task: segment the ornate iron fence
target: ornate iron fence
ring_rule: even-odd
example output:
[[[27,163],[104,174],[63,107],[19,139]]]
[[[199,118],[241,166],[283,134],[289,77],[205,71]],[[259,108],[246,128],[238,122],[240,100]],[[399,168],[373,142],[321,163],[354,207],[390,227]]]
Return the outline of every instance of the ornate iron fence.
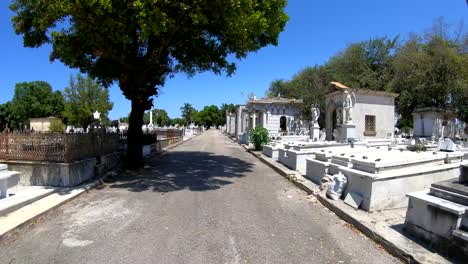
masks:
[[[0,133],[0,159],[7,160],[51,161],[54,162],[69,162],[102,155],[109,154],[119,149],[119,134],[102,133],[80,134],[41,133],[28,133],[24,134],[6,133]]]

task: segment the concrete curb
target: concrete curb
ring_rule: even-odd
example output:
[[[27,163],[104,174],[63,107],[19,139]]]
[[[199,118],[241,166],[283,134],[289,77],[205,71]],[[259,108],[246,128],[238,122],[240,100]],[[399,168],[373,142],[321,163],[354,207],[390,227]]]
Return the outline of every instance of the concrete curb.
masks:
[[[257,153],[243,145],[242,145],[248,152],[284,177],[296,186],[310,195],[311,194],[315,196],[320,203],[345,221],[352,225],[368,237],[381,246],[392,255],[405,263],[425,263],[425,261],[417,259],[409,252],[399,247],[379,234],[374,227],[363,222],[342,210],[327,198],[319,194],[317,195],[311,187],[302,180],[303,176],[298,172],[290,170],[283,165],[277,162],[273,162],[269,160],[261,153]]]
[[[416,259],[412,254],[400,248],[391,242],[386,239],[377,232],[374,227],[365,224],[351,215],[342,210],[337,206],[333,204],[330,200],[323,195],[316,195],[318,201],[324,206],[334,213],[342,219],[355,227],[364,234],[371,239],[380,245],[388,252],[399,259],[405,263],[426,263]]]
[[[52,195],[59,194],[64,191],[76,192],[72,194],[68,197],[49,207],[25,220],[16,224],[10,224],[14,226],[5,230],[0,230],[0,241],[6,239],[10,237],[16,233],[21,229],[35,222],[41,218],[52,212],[59,207],[68,202],[73,200],[93,188],[100,186],[105,176],[104,176],[97,179],[90,183],[84,184],[76,187],[68,188],[67,190],[59,191],[54,192],[54,193],[36,201],[24,207],[10,213],[9,215],[13,214],[22,210],[29,206],[34,207],[38,203],[46,199],[51,197]],[[4,221],[6,220],[6,216],[3,216],[0,222]],[[3,225],[2,228],[6,228]]]

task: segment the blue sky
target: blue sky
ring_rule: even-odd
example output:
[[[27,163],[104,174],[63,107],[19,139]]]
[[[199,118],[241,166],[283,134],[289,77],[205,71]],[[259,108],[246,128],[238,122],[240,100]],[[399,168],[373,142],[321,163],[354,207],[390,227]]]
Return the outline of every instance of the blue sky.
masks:
[[[395,0],[391,1],[361,0],[348,1],[342,0],[315,1],[309,0],[290,0],[286,10],[290,18],[285,30],[280,36],[278,47],[270,46],[250,55],[237,64],[238,68],[233,77],[217,76],[210,73],[205,73],[189,78],[182,73],[167,81],[159,97],[154,100],[155,107],[166,109],[172,118],[180,116],[180,107],[186,102],[190,102],[195,108],[199,109],[206,105],[228,103],[240,104],[245,102],[248,94],[252,92],[262,97],[273,79],[287,79],[305,67],[324,63],[329,58],[351,43],[381,36],[393,37],[397,35],[405,37],[411,32],[422,32],[430,27],[435,19],[442,16],[450,23],[457,24],[462,20],[468,31],[468,8],[466,0]],[[67,86],[70,75],[77,72],[58,62],[50,62],[48,58],[51,49],[49,45],[34,49],[23,47],[21,37],[14,34],[10,21],[13,14],[8,8],[10,1],[0,1],[0,53],[2,60],[0,67],[0,103],[4,103],[13,97],[15,82],[42,80],[49,82],[55,90],[62,90]],[[122,94],[117,85],[110,87],[111,100],[115,103],[110,115],[111,120],[127,115],[130,110],[130,103]]]

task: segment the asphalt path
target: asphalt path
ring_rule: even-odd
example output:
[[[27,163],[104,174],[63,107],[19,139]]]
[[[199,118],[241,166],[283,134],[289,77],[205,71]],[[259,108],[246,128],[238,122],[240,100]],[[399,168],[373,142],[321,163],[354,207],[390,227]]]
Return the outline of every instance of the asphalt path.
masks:
[[[35,224],[21,230],[17,235],[0,242],[0,263],[208,263],[400,263],[395,258],[319,204],[309,201],[304,193],[217,130],[210,130],[180,145],[167,154],[149,159],[145,168],[135,172],[123,172],[109,180],[103,189],[93,190],[62,206]]]

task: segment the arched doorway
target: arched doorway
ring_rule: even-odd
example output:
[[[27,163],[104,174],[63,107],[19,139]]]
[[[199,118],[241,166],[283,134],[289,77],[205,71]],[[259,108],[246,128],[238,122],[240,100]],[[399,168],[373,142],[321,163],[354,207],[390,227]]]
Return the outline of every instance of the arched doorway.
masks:
[[[281,116],[280,119],[280,131],[285,132],[287,131],[287,121],[285,116]]]

